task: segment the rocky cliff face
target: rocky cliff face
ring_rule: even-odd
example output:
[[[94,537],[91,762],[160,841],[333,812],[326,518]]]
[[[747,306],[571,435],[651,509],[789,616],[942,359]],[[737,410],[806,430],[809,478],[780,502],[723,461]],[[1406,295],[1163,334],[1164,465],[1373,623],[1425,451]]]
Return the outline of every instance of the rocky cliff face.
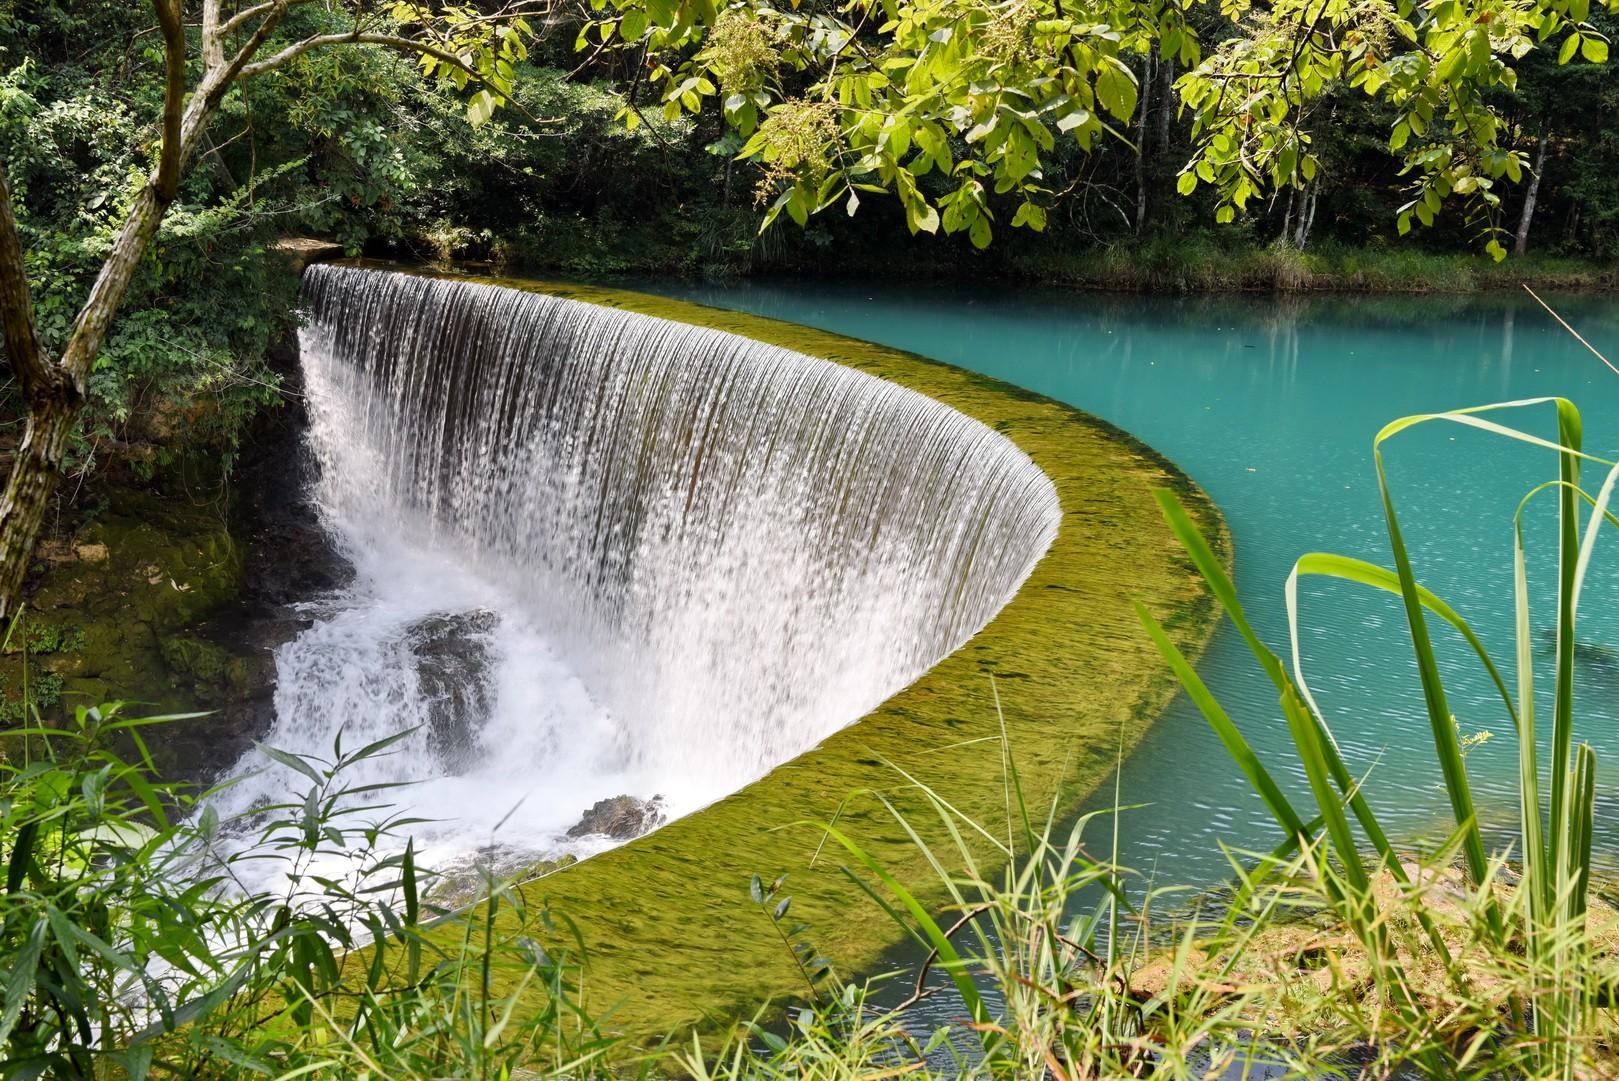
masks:
[[[0,650],[0,724],[16,724],[37,708],[45,720],[67,718],[76,707],[123,699],[131,715],[209,711],[209,715],[149,730],[149,742],[165,770],[185,779],[204,779],[234,760],[271,721],[274,680],[273,650],[305,625],[296,604],[343,584],[351,570],[329,541],[306,494],[312,461],[302,442],[306,419],[294,338],[275,357],[285,390],[282,405],[259,418],[229,471],[221,459],[184,458],[154,469],[111,469],[88,479],[38,550],[26,612]]]

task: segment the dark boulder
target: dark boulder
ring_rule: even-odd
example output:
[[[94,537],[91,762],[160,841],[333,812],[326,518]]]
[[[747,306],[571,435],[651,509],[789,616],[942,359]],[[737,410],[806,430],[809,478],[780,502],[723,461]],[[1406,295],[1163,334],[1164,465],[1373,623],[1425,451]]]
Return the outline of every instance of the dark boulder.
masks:
[[[455,771],[466,765],[477,744],[476,729],[492,710],[494,697],[493,677],[494,649],[489,635],[499,623],[499,614],[482,608],[463,612],[433,614],[414,623],[406,630],[406,643],[413,656],[421,696],[427,708],[429,748],[446,768]]]
[[[579,822],[568,830],[568,836],[573,838],[601,834],[619,840],[627,840],[651,831],[666,820],[662,796],[655,796],[649,800],[642,800],[625,794],[599,801],[586,811]]]

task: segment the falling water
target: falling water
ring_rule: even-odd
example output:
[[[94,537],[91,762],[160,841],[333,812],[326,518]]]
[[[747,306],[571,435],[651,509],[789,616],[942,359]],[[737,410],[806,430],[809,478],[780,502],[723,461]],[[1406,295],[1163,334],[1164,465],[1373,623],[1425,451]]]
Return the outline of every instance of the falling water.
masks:
[[[563,833],[594,800],[620,793],[664,796],[671,816],[689,812],[751,781],[864,714],[970,638],[1012,595],[1054,538],[1060,513],[1051,481],[1005,437],[928,397],[838,365],[734,335],[509,288],[367,269],[315,266],[306,274],[307,323],[300,336],[324,519],[359,571],[354,585],[314,606],[312,626],[278,653],[277,719],[266,743],[303,754],[328,750],[339,726],[349,746],[419,725],[398,753],[368,764],[358,782],[413,782],[398,798],[439,824],[415,827],[419,843],[443,863],[496,839],[532,857],[566,847]],[[225,794],[236,811],[290,794],[297,777],[279,768],[259,773]]]

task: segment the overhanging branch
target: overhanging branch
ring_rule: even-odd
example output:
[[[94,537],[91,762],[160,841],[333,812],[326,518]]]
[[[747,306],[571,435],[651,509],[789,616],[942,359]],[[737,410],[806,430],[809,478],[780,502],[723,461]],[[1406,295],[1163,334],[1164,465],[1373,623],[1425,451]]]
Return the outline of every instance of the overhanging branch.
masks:
[[[459,70],[479,86],[507,102],[533,124],[546,123],[531,114],[508,96],[507,92],[494,85],[460,56],[430,43],[397,35],[356,30],[347,32],[317,35],[301,40],[262,60],[242,66],[237,76],[245,80],[274,70],[315,48],[346,44],[366,44],[382,46],[398,52],[434,58]]]
[[[182,161],[182,123],[186,85],[186,37],[179,0],[152,0],[165,44],[165,89],[162,120],[162,140],[158,166],[153,179],[160,198],[167,202],[173,198],[177,190]]]

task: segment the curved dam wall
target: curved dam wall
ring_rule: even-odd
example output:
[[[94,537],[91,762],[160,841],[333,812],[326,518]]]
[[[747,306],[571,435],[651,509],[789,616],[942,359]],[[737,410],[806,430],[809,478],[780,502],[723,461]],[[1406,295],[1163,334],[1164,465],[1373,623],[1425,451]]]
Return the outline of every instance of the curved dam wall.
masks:
[[[556,806],[556,819],[523,818],[504,842],[537,855],[590,801],[629,787],[636,796],[663,795],[673,816],[696,809],[755,779],[854,721],[970,639],[1016,591],[1056,537],[1060,517],[1054,485],[1017,445],[984,424],[915,391],[829,361],[731,333],[497,285],[346,266],[313,266],[304,277],[307,318],[301,339],[324,513],[348,548],[362,557],[399,546],[436,555],[499,589],[478,626],[525,624],[542,641],[545,664],[569,668],[568,694],[588,696],[589,708],[533,718],[544,740],[513,732],[524,699],[503,693],[500,679],[477,698],[456,739],[433,739],[430,723],[376,781],[477,776],[485,803],[519,802],[533,789],[576,793]],[[379,738],[415,719],[425,690],[403,666],[396,685],[368,676],[363,694],[333,697],[355,667],[387,668],[315,635],[282,657],[281,743],[317,740],[341,700],[355,738]],[[385,563],[371,577],[434,577],[410,558]],[[525,643],[506,640],[502,664],[522,675]],[[528,756],[518,776],[497,776],[488,765]],[[449,601],[440,621],[467,618]]]
[[[1206,648],[1218,618],[1211,596],[1158,512],[1152,490],[1173,488],[1228,564],[1231,544],[1218,508],[1174,464],[1119,429],[1057,401],[985,377],[888,348],[782,322],[621,290],[572,284],[509,280],[512,287],[715,329],[824,359],[919,392],[992,428],[1029,457],[1054,485],[1062,526],[1046,553],[1003,608],[970,640],[856,722],[723,800],[627,844],[522,886],[523,897],[573,920],[587,946],[586,1004],[607,1027],[652,1039],[690,1025],[716,1029],[804,993],[803,976],[747,890],[749,875],[786,876],[794,918],[810,925],[803,935],[847,977],[889,967],[906,934],[852,880],[856,876],[881,893],[882,885],[840,852],[821,827],[832,820],[925,903],[945,907],[951,900],[898,816],[939,851],[952,850],[951,836],[920,785],[932,786],[960,813],[1008,836],[1006,759],[1014,763],[1030,808],[1069,815],[1109,776],[1179,689],[1135,618],[1134,603],[1146,604],[1193,660]],[[531,934],[558,950],[573,950],[574,938],[507,919],[501,932]],[[994,875],[1005,858],[981,838],[967,832],[981,874]]]

